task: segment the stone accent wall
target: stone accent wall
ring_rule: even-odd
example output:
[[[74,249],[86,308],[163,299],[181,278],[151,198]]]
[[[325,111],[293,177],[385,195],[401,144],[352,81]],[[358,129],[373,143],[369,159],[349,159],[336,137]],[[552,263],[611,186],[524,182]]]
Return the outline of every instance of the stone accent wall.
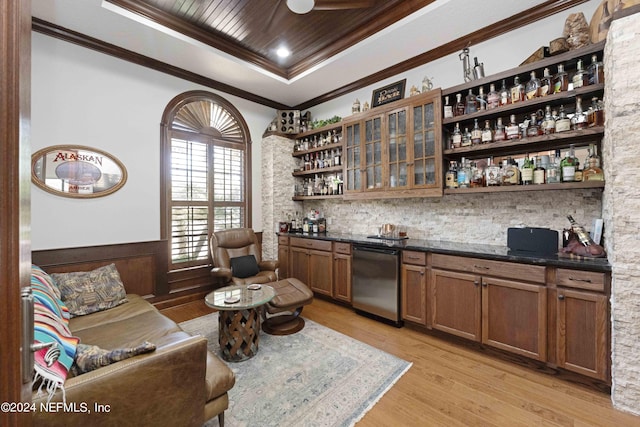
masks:
[[[640,54],[640,13],[612,21],[605,49],[605,76],[606,80],[605,99],[606,128],[603,146],[603,161],[606,184],[603,201],[606,247],[612,268],[612,398],[614,407],[640,415],[640,250],[638,233],[640,229],[640,193],[636,184],[640,178],[640,69],[636,63]]]
[[[305,202],[305,211],[319,208],[332,223],[327,226],[329,231],[369,235],[377,233],[377,227],[384,223],[402,224],[406,226],[409,237],[423,239],[506,245],[508,227],[522,226],[547,227],[558,230],[568,227],[567,214],[573,215],[576,220],[590,223],[593,218],[601,216],[601,190],[582,190],[578,191],[543,191],[504,193],[488,193],[457,195],[449,195],[438,198],[420,198],[356,201],[338,201],[330,200]]]
[[[262,188],[263,240],[262,246],[263,252],[263,259],[268,260],[277,259],[277,239],[275,234],[277,230],[278,222],[287,219],[287,214],[301,209],[301,203],[291,200],[294,193],[294,180],[291,174],[296,166],[296,159],[291,155],[294,144],[293,139],[273,135],[262,139],[262,157],[261,161],[262,175]]]

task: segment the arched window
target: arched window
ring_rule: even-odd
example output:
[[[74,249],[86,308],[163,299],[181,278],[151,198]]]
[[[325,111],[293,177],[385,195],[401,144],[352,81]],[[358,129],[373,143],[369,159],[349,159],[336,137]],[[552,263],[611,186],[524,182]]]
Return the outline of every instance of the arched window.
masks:
[[[208,238],[212,232],[224,229],[251,226],[250,201],[250,137],[246,123],[239,112],[228,102],[218,95],[202,91],[194,91],[181,94],[171,101],[165,110],[162,123],[161,180],[162,193],[161,204],[161,237],[169,242],[169,270],[209,266]]]

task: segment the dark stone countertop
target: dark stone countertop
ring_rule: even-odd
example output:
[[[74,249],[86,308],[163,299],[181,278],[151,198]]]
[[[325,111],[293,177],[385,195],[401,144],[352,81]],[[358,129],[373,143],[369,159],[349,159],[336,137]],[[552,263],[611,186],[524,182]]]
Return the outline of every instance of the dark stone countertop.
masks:
[[[343,242],[370,246],[394,248],[404,250],[411,250],[461,256],[466,256],[493,260],[517,262],[527,264],[551,266],[602,272],[611,272],[611,267],[606,258],[589,258],[567,254],[543,255],[516,253],[509,250],[507,246],[477,244],[421,239],[389,240],[374,238],[369,238],[365,235],[342,233],[329,233],[311,233],[307,234],[297,233],[277,233],[277,235]]]

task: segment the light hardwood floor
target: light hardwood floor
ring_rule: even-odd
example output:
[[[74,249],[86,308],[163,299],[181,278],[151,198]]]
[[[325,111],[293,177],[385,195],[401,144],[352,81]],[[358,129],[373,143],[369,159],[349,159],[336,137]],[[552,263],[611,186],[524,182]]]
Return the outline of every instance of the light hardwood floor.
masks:
[[[356,426],[360,427],[377,426],[573,426],[640,426],[640,418],[613,409],[609,395],[575,385],[546,374],[520,366],[406,327],[398,328],[358,315],[350,309],[316,298],[312,304],[304,308],[302,316],[413,363],[412,367],[380,400]],[[162,310],[164,314],[178,322],[203,315],[213,311],[205,306],[203,300]]]

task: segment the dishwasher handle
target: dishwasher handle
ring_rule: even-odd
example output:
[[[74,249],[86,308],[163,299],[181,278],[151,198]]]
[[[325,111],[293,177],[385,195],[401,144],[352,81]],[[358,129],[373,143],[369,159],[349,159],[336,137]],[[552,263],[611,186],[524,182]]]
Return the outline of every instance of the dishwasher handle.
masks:
[[[369,247],[358,246],[354,246],[353,249],[355,251],[372,252],[386,254],[393,255],[397,255],[401,252],[400,251],[396,249],[388,249]]]

